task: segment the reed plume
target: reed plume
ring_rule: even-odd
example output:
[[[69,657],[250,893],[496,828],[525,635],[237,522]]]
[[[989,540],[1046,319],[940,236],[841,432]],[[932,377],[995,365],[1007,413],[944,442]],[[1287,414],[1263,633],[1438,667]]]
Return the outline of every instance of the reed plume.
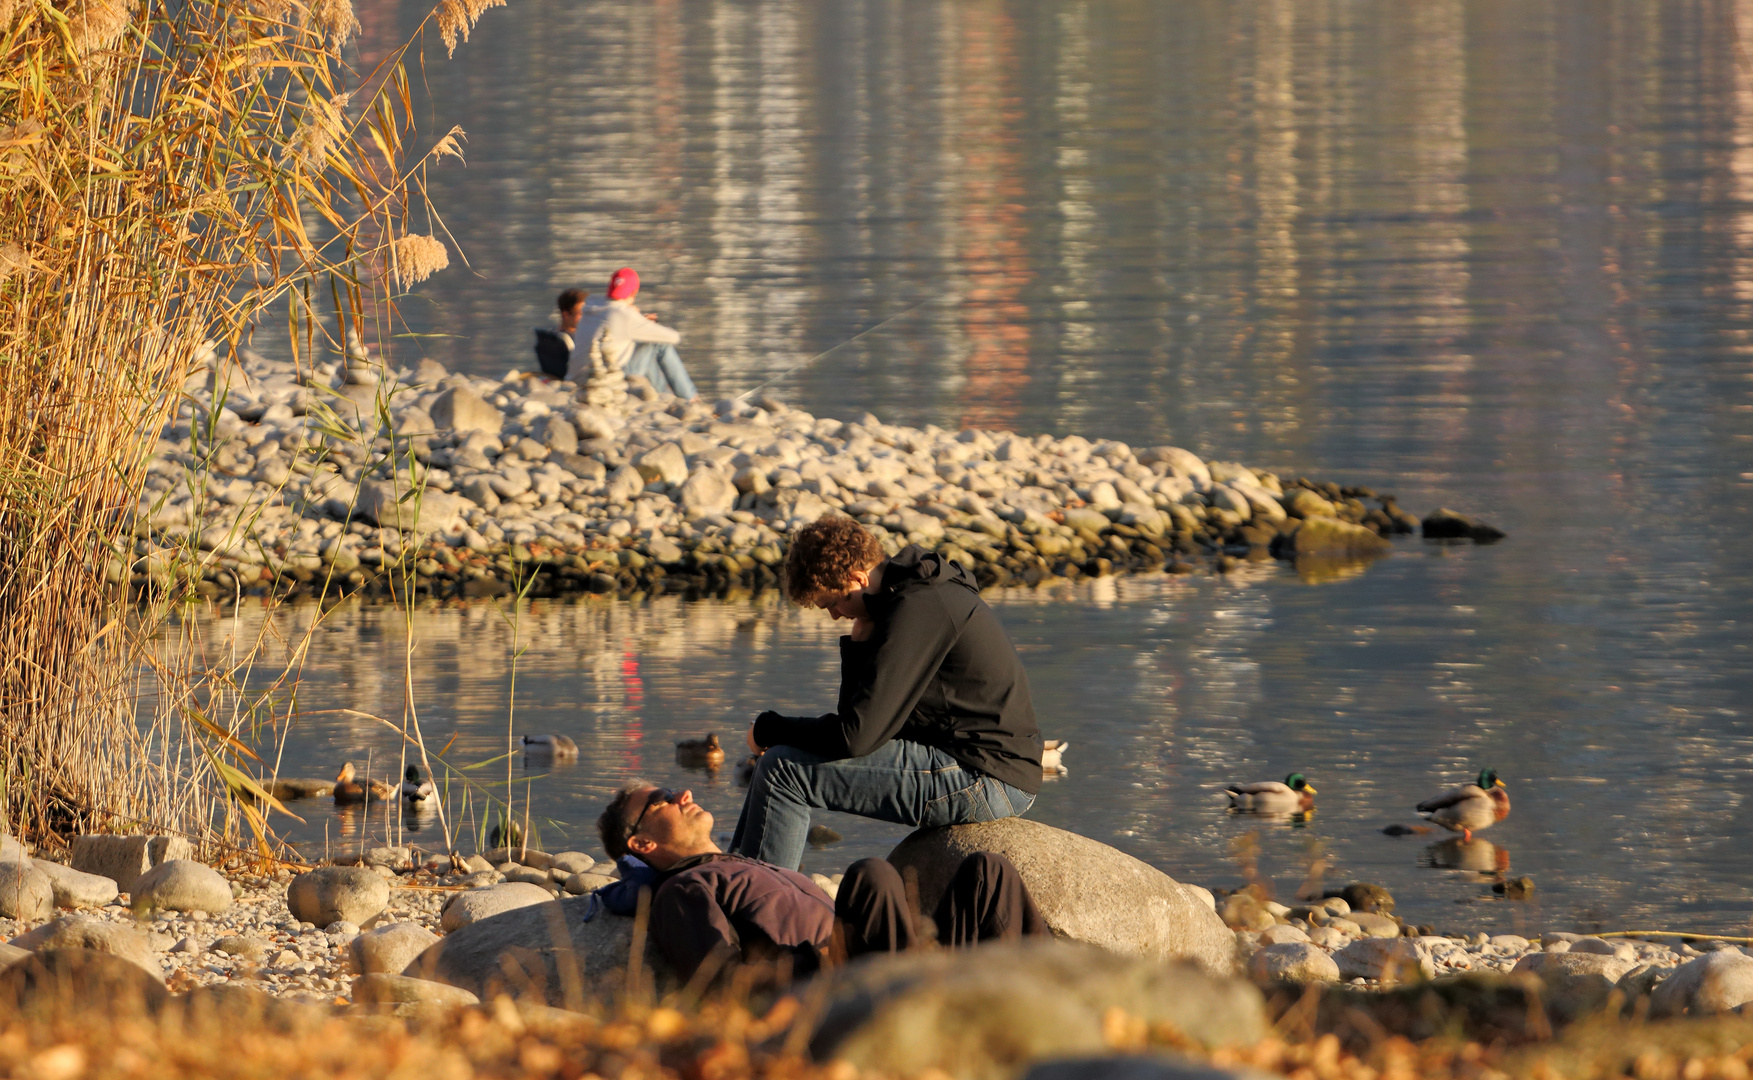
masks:
[[[445,246],[409,219],[438,220],[424,196],[424,172],[436,158],[458,155],[455,130],[422,155],[409,148],[415,130],[406,69],[421,33],[363,72],[348,66],[340,46],[361,30],[351,0],[256,0],[244,5],[169,4],[159,0],[74,0],[65,6],[22,0],[0,3],[0,138],[0,827],[51,845],[81,830],[163,828],[219,838],[247,826],[266,837],[249,773],[249,732],[279,705],[244,688],[259,650],[215,654],[179,615],[195,597],[213,508],[199,488],[187,524],[149,533],[154,497],[142,485],[168,420],[181,413],[192,421],[182,451],[199,458],[216,450],[218,407],[196,416],[182,396],[186,381],[228,379],[226,354],[270,306],[290,305],[287,346],[300,361],[372,333],[387,341],[394,285],[421,280],[449,263]],[[160,586],[152,606],[134,607],[125,583],[149,569]],[[328,290],[344,308],[335,326],[318,321],[307,299]],[[470,0],[462,10],[464,39],[488,0]],[[434,10],[429,19],[456,32],[455,16]]]

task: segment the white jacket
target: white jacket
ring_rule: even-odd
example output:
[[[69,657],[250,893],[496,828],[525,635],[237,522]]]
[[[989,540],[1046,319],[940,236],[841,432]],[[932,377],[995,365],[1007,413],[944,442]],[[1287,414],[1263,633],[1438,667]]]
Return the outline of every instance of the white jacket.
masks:
[[[572,356],[572,371],[583,377],[591,370],[589,355],[592,341],[601,333],[601,356],[614,369],[623,369],[629,361],[636,346],[648,342],[675,344],[680,342],[680,332],[647,319],[630,299],[608,301],[586,307],[573,337],[576,342]]]

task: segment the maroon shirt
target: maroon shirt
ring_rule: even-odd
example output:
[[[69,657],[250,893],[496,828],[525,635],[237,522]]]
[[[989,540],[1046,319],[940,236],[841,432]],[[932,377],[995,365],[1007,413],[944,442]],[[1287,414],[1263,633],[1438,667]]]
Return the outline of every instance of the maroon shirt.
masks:
[[[814,971],[829,945],[834,925],[834,903],[810,878],[798,872],[739,855],[713,853],[684,859],[669,870],[654,894],[651,911],[652,933],[661,951],[684,978],[691,978],[701,963],[718,953],[726,960],[749,958],[751,948],[773,947],[793,955],[796,973]]]

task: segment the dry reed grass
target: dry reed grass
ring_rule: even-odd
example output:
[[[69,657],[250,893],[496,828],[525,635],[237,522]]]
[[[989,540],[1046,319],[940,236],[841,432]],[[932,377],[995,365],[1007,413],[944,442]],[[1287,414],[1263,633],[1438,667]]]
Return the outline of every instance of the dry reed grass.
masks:
[[[481,1007],[435,1012],[407,1021],[386,1016],[326,1016],[317,1008],[260,1013],[243,1006],[215,1012],[175,1001],[155,1018],[126,1008],[17,1015],[0,1032],[0,1067],[7,1075],[50,1080],[128,1080],[190,1078],[413,1076],[459,1080],[481,1077],[635,1080],[877,1080],[846,1061],[813,1062],[805,1056],[807,1012],[795,997],[782,997],[767,1006],[713,997],[688,1010],[627,1001],[599,1005],[589,1014],[520,1007],[503,997]],[[1109,1054],[1178,1057],[1248,1074],[1310,1080],[1747,1080],[1753,1073],[1753,1021],[1738,1017],[1641,1023],[1607,1020],[1576,1025],[1553,1039],[1519,1047],[1477,1038],[1464,1030],[1416,1041],[1379,1028],[1367,1039],[1343,1039],[1332,1031],[1270,1037],[1251,1047],[1205,1050],[1177,1030],[1113,1009],[1103,1019],[1103,1040]],[[946,1072],[928,1067],[915,1080],[953,1080]]]
[[[422,192],[429,162],[459,152],[455,129],[427,151],[416,153],[407,67],[420,34],[362,73],[344,61],[343,46],[360,28],[350,0],[258,0],[246,5],[135,0],[0,0],[0,826],[50,846],[79,830],[155,828],[222,840],[246,822],[262,843],[265,822],[247,799],[247,737],[277,705],[273,695],[243,691],[260,650],[246,647],[216,657],[198,640],[141,672],[145,642],[176,616],[191,594],[173,587],[149,611],[131,614],[125,592],[143,475],[159,431],[204,360],[223,384],[227,366],[203,341],[236,343],[271,304],[286,303],[290,346],[304,364],[318,351],[389,336],[395,283],[417,281],[449,261],[442,241],[409,229],[418,220],[442,228]],[[446,3],[427,17],[451,47],[491,3]],[[336,298],[336,326],[315,317],[312,296]],[[167,583],[186,587],[195,576],[169,567]],[[199,563],[198,537],[188,537],[187,563]]]

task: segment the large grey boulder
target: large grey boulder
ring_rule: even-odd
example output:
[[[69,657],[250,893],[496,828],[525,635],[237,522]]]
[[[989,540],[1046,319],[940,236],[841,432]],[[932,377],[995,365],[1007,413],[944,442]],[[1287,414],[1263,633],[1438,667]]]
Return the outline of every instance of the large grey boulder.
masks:
[[[1210,975],[1191,964],[1146,961],[1071,942],[1034,939],[991,943],[969,950],[932,950],[865,958],[829,975],[823,1012],[810,1037],[810,1052],[819,1061],[842,1058],[864,1071],[911,1076],[936,1068],[963,1080],[1007,1080],[1028,1062],[1106,1053],[1103,1017],[1115,1008],[1148,1024],[1165,1023],[1206,1046],[1250,1045],[1267,1034],[1267,1021],[1261,992],[1239,979]]]
[[[438,430],[452,430],[462,433],[482,431],[497,435],[503,427],[504,417],[500,410],[467,387],[454,386],[438,394],[428,411]]]
[[[0,945],[0,971],[18,961],[33,954],[29,950],[8,943]]]
[[[9,834],[0,833],[0,862],[23,862],[30,861],[30,856],[24,844]]]
[[[125,836],[91,834],[75,837],[69,863],[74,870],[112,878],[121,892],[131,892],[139,876],[160,863],[172,860],[193,858],[193,848],[187,839],[181,837],[140,835]]]
[[[0,917],[30,921],[46,918],[54,908],[54,895],[51,880],[31,862],[0,862]]]
[[[918,830],[901,842],[888,857],[904,875],[915,872],[923,910],[933,910],[963,858],[976,851],[1002,853],[1016,866],[1042,914],[1055,936],[1096,945],[1118,954],[1156,960],[1186,959],[1215,974],[1232,974],[1237,968],[1235,936],[1205,901],[1154,867],[1095,840],[1018,817],[984,823]]]
[[[1650,1015],[1656,1017],[1709,1014],[1734,1009],[1753,1001],[1753,957],[1734,949],[1724,949],[1688,961],[1678,966],[1651,994]]]
[[[70,909],[100,907],[117,899],[120,889],[115,881],[105,876],[82,872],[52,861],[37,859],[31,862],[50,879],[55,907]]]
[[[633,940],[634,919],[610,915],[591,897],[543,900],[467,924],[442,938],[409,964],[402,974],[460,986],[487,1001],[501,993],[545,1001],[549,1005],[574,1009],[623,989]],[[648,938],[640,966],[661,993],[676,988],[680,982]]]
[[[438,936],[418,924],[409,922],[397,922],[383,925],[359,934],[348,944],[351,967],[358,974],[388,973],[399,974],[417,957],[438,940]]]
[[[56,949],[83,949],[110,954],[132,962],[155,977],[162,978],[162,970],[147,934],[128,925],[90,916],[72,915],[56,919],[12,939],[13,946],[35,952]]]
[[[184,911],[222,912],[231,906],[233,899],[230,883],[219,873],[205,864],[189,859],[173,859],[153,867],[136,880],[131,891],[136,908],[166,909]]]
[[[512,910],[549,901],[553,896],[552,890],[529,882],[507,881],[487,888],[475,889],[455,894],[445,906],[441,915],[441,927],[447,934],[482,920]]]
[[[370,868],[329,866],[316,869],[294,877],[288,888],[287,899],[288,909],[295,918],[323,928],[337,921],[362,925],[388,907],[390,890],[387,881]]]

